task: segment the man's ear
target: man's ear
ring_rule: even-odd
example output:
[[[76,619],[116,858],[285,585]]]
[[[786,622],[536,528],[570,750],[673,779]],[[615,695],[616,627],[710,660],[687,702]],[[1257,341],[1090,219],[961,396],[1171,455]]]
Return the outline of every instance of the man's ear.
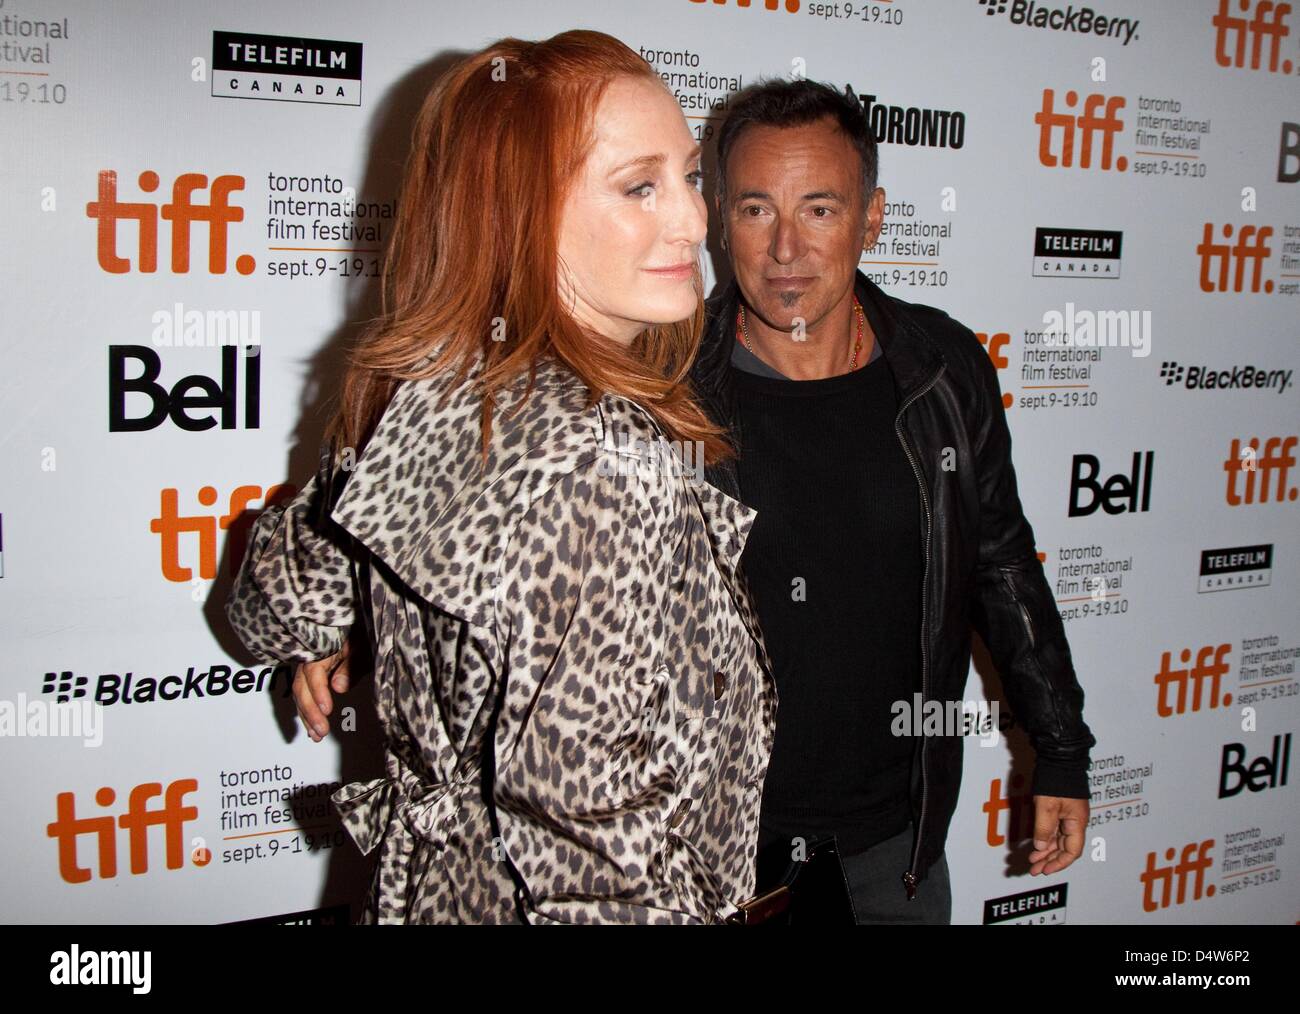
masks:
[[[886,197],[884,188],[877,187],[867,205],[866,220],[866,227],[863,248],[864,252],[869,252],[875,247],[882,229]]]
[[[720,235],[720,243],[723,250],[727,249],[727,223],[726,218],[723,212],[721,194],[715,191],[714,198],[715,209],[716,209],[721,232]]]

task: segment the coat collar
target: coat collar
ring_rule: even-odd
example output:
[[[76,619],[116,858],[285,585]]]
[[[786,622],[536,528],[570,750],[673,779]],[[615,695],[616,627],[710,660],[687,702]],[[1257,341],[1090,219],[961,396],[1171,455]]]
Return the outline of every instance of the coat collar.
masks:
[[[486,466],[481,468],[480,401],[471,382],[482,370],[478,361],[471,368],[467,382],[453,388],[448,374],[401,382],[330,512],[330,518],[363,544],[412,590],[435,606],[473,623],[488,624],[505,541],[535,500],[570,471],[602,455],[627,456],[642,453],[635,442],[667,437],[652,416],[633,401],[607,392],[592,406],[586,385],[564,364],[548,359],[537,366],[532,392],[522,403],[528,378],[522,376],[499,395]],[[718,565],[732,586],[755,512],[705,483],[688,484],[700,509]]]

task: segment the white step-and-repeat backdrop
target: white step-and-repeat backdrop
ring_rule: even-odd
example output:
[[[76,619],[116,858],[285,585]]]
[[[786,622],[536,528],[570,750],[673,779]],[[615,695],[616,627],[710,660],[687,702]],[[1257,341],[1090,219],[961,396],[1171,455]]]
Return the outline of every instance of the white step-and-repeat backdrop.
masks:
[[[1298,921],[1300,913],[1300,815],[1290,769],[1299,706],[1297,368],[1300,304],[1300,5],[1259,0],[1046,0],[895,0],[867,3],[754,0],[227,2],[223,4],[0,0],[1,213],[0,610],[4,681],[0,723],[6,832],[0,845],[0,888],[6,920],[117,922],[347,921],[368,866],[330,811],[330,790],[380,771],[367,683],[352,693],[357,728],[313,745],[295,722],[287,670],[252,665],[223,621],[222,605],[256,510],[311,474],[344,343],[376,305],[376,279],[415,109],[434,76],[457,56],[506,35],[538,39],[575,26],[612,32],[656,65],[707,148],[733,91],[761,76],[801,75],[855,88],[868,108],[889,201],[886,232],[862,267],[893,295],[942,307],[980,334],[1001,378],[1024,501],[1071,643],[1095,733],[1091,820],[1084,859],[1052,878],[1026,876],[1031,758],[1015,716],[1001,705],[997,741],[974,723],[949,848],[956,923]],[[974,702],[999,696],[996,672],[977,660],[966,694]]]

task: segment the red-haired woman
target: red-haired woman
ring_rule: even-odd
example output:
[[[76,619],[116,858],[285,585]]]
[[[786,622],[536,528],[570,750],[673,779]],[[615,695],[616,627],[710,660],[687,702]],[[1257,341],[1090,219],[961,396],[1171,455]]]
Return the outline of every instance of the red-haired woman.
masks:
[[[294,696],[315,741],[327,734],[331,692],[345,690],[348,630],[364,619],[376,663],[375,700],[387,743],[385,777],[344,785],[333,798],[361,850],[381,849],[364,922],[719,922],[752,894],[761,789],[773,735],[775,687],[738,564],[754,513],[698,478],[698,470],[730,451],[685,384],[703,317],[699,252],[706,229],[698,147],[677,104],[648,63],[603,33],[572,30],[536,44],[507,38],[463,61],[433,89],[418,117],[386,269],[383,313],[353,350],[328,456],[299,496],[259,517],[226,612],[243,641],[260,659],[300,662]]]

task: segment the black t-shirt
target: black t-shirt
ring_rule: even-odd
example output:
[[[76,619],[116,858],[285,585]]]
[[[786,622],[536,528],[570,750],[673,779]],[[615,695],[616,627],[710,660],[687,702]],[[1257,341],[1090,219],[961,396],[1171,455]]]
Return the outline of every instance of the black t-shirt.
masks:
[[[818,380],[798,381],[734,370],[740,427],[738,473],[742,498],[758,512],[741,559],[772,660],[779,693],[776,734],[762,802],[760,848],[780,840],[836,833],[842,855],[857,852],[906,830],[911,818],[908,793],[915,738],[891,734],[896,700],[914,708],[913,694],[920,691],[920,603],[923,556],[919,494],[915,474],[894,428],[899,404],[887,358],[881,355],[852,373]]]

